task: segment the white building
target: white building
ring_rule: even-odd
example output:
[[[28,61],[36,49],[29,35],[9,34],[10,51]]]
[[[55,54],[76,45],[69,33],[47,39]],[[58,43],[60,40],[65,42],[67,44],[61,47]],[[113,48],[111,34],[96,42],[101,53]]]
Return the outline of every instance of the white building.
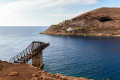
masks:
[[[71,28],[69,28],[65,31],[69,31],[69,32],[74,30]]]

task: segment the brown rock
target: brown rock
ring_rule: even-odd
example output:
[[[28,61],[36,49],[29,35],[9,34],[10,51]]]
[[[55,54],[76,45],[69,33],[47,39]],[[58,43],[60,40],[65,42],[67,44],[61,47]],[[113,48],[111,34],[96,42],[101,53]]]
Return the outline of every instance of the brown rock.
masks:
[[[57,79],[51,78],[48,80],[55,80]]]
[[[57,77],[59,78],[61,75],[62,74],[57,73],[56,76]]]
[[[32,77],[39,77],[39,75],[37,74],[32,74]]]
[[[67,77],[65,76],[60,76],[60,79],[65,80],[67,80]]]
[[[46,73],[41,73],[41,75],[46,75]]]
[[[49,77],[45,77],[44,80],[50,80],[50,78]]]
[[[44,75],[40,76],[40,78],[41,79],[45,80],[47,78],[45,77],[47,76]]]
[[[17,72],[12,72],[8,75],[11,76],[18,76],[20,74]]]
[[[46,72],[43,71],[39,71],[39,74],[44,73]]]
[[[9,73],[4,73],[5,76],[9,75],[7,74]]]
[[[56,75],[55,74],[51,74],[52,77],[56,77]]]
[[[52,74],[51,73],[47,73],[47,75],[51,76]]]
[[[38,77],[34,77],[30,80],[39,80],[39,78]]]
[[[43,76],[40,76],[40,79],[43,79]]]

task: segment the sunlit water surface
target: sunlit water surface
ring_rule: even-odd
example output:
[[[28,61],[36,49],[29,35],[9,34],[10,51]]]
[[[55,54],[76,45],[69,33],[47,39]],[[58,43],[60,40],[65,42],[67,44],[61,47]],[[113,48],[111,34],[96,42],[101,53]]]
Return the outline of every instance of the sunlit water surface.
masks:
[[[0,59],[2,60],[9,61],[9,59],[13,57],[23,50],[24,49],[33,41],[37,41],[50,42],[50,46],[43,51],[43,55],[44,63],[45,64],[44,69],[47,72],[54,73],[60,73],[64,75],[70,76],[81,77],[85,77],[91,79],[91,78],[97,80],[103,80],[107,78],[108,78],[111,80],[120,80],[120,38],[114,37],[92,37],[72,36],[60,36],[50,35],[46,35],[38,34],[48,28],[46,27],[4,27],[0,27]]]

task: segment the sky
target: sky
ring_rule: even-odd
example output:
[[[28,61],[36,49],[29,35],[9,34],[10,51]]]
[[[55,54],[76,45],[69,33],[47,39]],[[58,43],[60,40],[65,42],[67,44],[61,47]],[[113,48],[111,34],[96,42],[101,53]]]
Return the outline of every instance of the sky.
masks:
[[[65,20],[67,20],[82,14],[91,10],[103,7],[120,7],[120,0],[0,0],[0,26],[49,26],[55,24],[57,24]]]

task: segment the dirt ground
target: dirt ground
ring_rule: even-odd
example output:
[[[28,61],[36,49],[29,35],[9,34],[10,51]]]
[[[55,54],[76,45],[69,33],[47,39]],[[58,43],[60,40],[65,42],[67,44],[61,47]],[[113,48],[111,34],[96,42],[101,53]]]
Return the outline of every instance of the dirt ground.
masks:
[[[91,80],[93,79],[88,79],[80,77],[82,78],[71,77],[65,76],[64,76],[58,73],[56,74],[47,73],[42,70],[39,69],[35,67],[30,65],[31,64],[13,64],[1,61],[0,62],[0,80]]]

